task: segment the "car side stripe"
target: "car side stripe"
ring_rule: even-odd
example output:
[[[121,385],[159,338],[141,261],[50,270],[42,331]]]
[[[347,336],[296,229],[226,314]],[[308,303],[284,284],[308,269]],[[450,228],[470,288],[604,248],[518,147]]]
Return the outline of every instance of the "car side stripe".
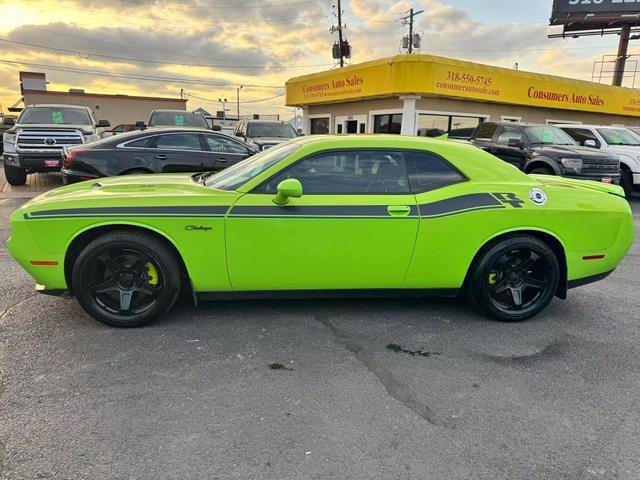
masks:
[[[258,216],[299,217],[299,216],[310,217],[390,217],[387,209],[388,205],[348,205],[346,206],[238,206],[231,209],[229,215],[233,217],[242,217],[247,216],[254,217]],[[412,205],[408,216],[398,218],[405,218],[409,216],[417,217],[418,213],[417,205]]]
[[[478,209],[505,208],[503,204],[491,194],[487,193],[474,193],[450,198],[430,203],[419,205],[420,213],[421,217],[436,217],[449,215],[457,213],[463,213],[467,211]]]
[[[31,212],[30,217],[61,216],[68,217],[72,216],[81,217],[86,216],[90,217],[97,216],[131,216],[150,215],[173,216],[189,216],[193,215],[214,216],[224,216],[228,210],[230,206],[148,206],[146,207],[99,207],[44,210]]]

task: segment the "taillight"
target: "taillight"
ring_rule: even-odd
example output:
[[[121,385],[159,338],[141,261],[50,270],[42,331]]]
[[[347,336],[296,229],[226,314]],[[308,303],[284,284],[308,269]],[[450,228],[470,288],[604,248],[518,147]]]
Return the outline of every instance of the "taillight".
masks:
[[[74,157],[79,153],[88,151],[88,149],[74,149],[72,150],[67,152],[64,161],[64,166],[66,167],[70,167],[72,166]]]

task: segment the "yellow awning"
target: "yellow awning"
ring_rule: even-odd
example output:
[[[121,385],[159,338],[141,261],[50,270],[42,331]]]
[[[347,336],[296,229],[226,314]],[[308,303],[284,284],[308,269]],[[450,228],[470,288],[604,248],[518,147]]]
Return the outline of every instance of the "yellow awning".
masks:
[[[299,106],[403,95],[440,96],[537,107],[584,111],[632,116],[640,116],[640,92],[635,89],[613,86],[555,76],[538,74],[434,56],[413,54],[390,57],[332,70],[292,78],[286,82],[285,104],[289,106]]]

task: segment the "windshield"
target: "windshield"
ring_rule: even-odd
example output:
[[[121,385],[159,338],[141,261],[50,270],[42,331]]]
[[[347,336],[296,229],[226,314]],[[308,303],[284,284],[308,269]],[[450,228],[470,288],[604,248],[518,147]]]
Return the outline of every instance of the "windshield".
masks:
[[[152,113],[149,123],[149,127],[156,126],[180,126],[204,128],[208,128],[208,125],[203,115],[185,111],[179,111],[177,112],[156,112]]]
[[[532,144],[543,144],[566,145],[576,145],[576,143],[569,135],[559,128],[552,126],[529,126],[524,128],[525,133]]]
[[[240,162],[206,179],[205,185],[212,188],[223,190],[234,190],[236,189],[281,160],[298,150],[300,146],[294,143],[286,143],[266,150],[246,160]]]
[[[623,145],[636,146],[640,145],[640,136],[629,130],[620,128],[598,128],[597,131],[609,145]]]
[[[297,136],[296,132],[290,124],[284,123],[249,123],[247,127],[247,137],[252,138],[265,137],[288,138],[293,138]]]
[[[22,124],[50,124],[73,125],[92,125],[92,121],[87,110],[77,108],[55,107],[27,107],[21,115],[17,123]]]

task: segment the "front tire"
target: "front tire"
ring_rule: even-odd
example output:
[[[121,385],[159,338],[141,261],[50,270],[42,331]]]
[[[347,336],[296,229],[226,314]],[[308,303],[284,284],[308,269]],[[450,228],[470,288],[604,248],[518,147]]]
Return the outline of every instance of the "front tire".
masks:
[[[100,322],[115,327],[137,327],[146,325],[169,311],[177,299],[181,285],[181,272],[179,263],[174,253],[164,243],[153,236],[144,233],[120,231],[108,233],[97,238],[88,244],[80,253],[74,264],[72,274],[72,284],[74,292],[80,304],[87,313]]]
[[[560,281],[560,271],[557,257],[548,245],[536,238],[528,236],[512,236],[504,239],[485,249],[474,263],[468,287],[471,300],[477,307],[498,320],[508,322],[521,321],[532,317],[544,309],[554,297]]]
[[[532,169],[529,173],[531,174],[548,175],[555,175],[555,173],[551,168],[543,167],[537,167]]]
[[[633,181],[633,177],[631,172],[627,170],[621,170],[620,185],[623,188],[626,198],[630,197],[633,191],[634,187]]]
[[[5,164],[4,165],[4,172],[8,183],[13,186],[21,186],[26,184],[27,175],[25,171],[17,167]]]

